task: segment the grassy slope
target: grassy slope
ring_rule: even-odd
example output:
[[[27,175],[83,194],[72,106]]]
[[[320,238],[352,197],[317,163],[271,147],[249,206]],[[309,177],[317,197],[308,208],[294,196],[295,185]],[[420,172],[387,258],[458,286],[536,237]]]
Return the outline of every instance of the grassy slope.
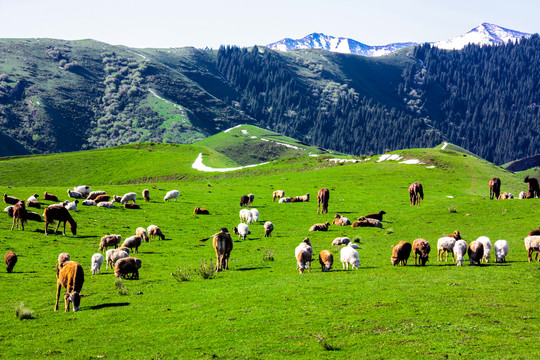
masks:
[[[0,251],[13,250],[21,256],[13,274],[0,273],[0,341],[3,358],[121,358],[128,356],[135,358],[344,358],[529,358],[538,341],[539,324],[538,295],[538,264],[527,262],[522,240],[527,232],[538,226],[538,200],[488,201],[487,181],[494,176],[502,178],[503,190],[518,193],[524,186],[521,179],[479,159],[450,151],[416,149],[399,152],[406,157],[428,161],[437,168],[389,162],[326,166],[321,158],[286,160],[231,174],[196,174],[188,166],[200,150],[189,146],[160,146],[149,151],[145,146],[0,161],[0,191],[24,198],[35,191],[65,194],[65,188],[84,183],[118,194],[150,188],[152,200],[137,211],[80,207],[73,215],[80,227],[77,236],[43,235],[43,224],[30,223],[24,231],[10,231],[10,218],[0,216]],[[168,239],[143,244],[138,255],[143,262],[140,281],[123,280],[129,295],[118,295],[111,270],[102,269],[101,275],[90,275],[90,256],[96,251],[100,236],[113,232],[129,237],[137,227],[159,224]],[[230,229],[238,223],[239,196],[252,191],[261,217],[246,241],[235,241],[229,270],[208,281],[198,278],[178,284],[169,274],[179,267],[197,267],[201,260],[215,256],[211,244],[198,242],[225,226]],[[494,241],[504,237],[510,244],[509,263],[458,267],[436,261],[436,238],[458,228],[467,242],[485,234]],[[311,274],[299,275],[295,269],[294,248],[307,235],[313,243],[315,256],[322,249],[334,250],[329,244],[336,236],[360,236],[360,270],[343,272],[336,252],[334,271],[323,274],[316,265]],[[75,313],[53,313],[55,287],[54,264],[59,253],[65,251],[84,266],[86,279],[83,289],[82,311]],[[432,244],[431,260],[425,268],[410,266],[393,268],[390,264],[391,245],[403,240],[411,241],[422,236]],[[384,229],[331,227],[329,233],[307,233],[312,223],[331,220],[335,211],[351,218],[385,209]],[[312,194],[324,186],[330,188],[330,215],[316,215],[316,203],[277,204],[271,201],[272,190],[285,189],[288,195]],[[407,186],[413,181],[423,182],[426,196],[420,207],[408,206]],[[173,181],[148,184],[109,185],[140,179],[142,172],[159,179],[160,170],[164,179],[175,176]],[[12,311],[21,301],[35,313],[35,320],[18,321]],[[163,194],[174,187],[182,193],[177,203],[162,203]],[[269,219],[277,226],[271,239],[262,238],[262,224]],[[196,216],[191,213],[196,205],[210,209],[212,216]],[[274,250],[275,262],[263,262],[264,247]],[[318,337],[340,350],[326,352]],[[51,175],[46,176],[35,168],[48,168]],[[166,160],[172,165],[155,169]],[[457,213],[448,212],[448,207],[456,207]]]

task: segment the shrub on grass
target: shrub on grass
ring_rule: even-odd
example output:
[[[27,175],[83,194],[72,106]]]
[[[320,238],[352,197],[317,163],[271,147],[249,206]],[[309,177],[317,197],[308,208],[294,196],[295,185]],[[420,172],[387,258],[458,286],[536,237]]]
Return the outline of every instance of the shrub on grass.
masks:
[[[359,236],[355,236],[352,238],[352,242],[355,243],[361,243],[361,237]]]
[[[128,290],[123,287],[123,284],[121,279],[116,279],[114,285],[115,283],[115,286],[119,295],[128,295]]]
[[[457,208],[454,206],[449,206],[448,209],[449,212],[452,213],[457,213]]]
[[[263,261],[274,261],[274,251],[275,250],[271,249],[269,251],[265,245],[265,254],[263,258]]]
[[[213,263],[212,259],[210,259],[210,264],[208,264],[205,259],[201,260],[201,264],[197,270],[198,272],[199,277],[203,279],[211,279],[215,277],[217,271]]]
[[[329,351],[335,351],[341,349],[328,343],[326,339],[323,337],[322,333],[320,333],[315,336],[316,337],[318,342],[322,347],[324,350]]]
[[[15,314],[18,319],[19,317],[19,320],[28,319],[32,319],[33,317],[33,312],[29,309],[23,306],[25,305],[21,302],[19,306],[15,308]]]
[[[394,233],[394,229],[392,228],[388,228],[386,231],[387,234],[393,234]]]
[[[190,270],[185,266],[184,265],[184,269],[179,268],[175,271],[170,274],[179,282],[187,281],[191,280],[192,276],[193,276]]]

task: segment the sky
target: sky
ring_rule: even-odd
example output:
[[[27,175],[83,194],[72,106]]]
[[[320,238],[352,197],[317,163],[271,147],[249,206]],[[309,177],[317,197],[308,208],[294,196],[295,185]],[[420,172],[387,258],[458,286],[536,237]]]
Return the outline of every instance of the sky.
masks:
[[[318,31],[327,35],[350,38],[369,45],[383,45],[395,42],[429,42],[449,39],[462,34],[485,22],[528,33],[540,33],[540,0],[378,0],[264,0],[90,0],[0,0],[0,38],[52,38],[68,40],[92,39],[112,44],[140,48],[163,48],[193,46],[199,48],[217,48],[221,45],[236,45],[241,46],[264,45],[281,40],[286,37],[297,39]]]

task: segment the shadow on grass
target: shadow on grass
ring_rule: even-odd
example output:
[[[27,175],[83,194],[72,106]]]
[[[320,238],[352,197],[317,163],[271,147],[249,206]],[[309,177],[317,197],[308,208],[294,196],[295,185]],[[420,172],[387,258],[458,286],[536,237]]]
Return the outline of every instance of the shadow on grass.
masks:
[[[267,269],[270,267],[246,267],[242,268],[234,269],[237,271],[247,271],[258,270]]]
[[[92,310],[98,310],[104,308],[115,307],[128,306],[131,304],[126,302],[125,302],[123,303],[109,303],[92,306],[89,308]]]

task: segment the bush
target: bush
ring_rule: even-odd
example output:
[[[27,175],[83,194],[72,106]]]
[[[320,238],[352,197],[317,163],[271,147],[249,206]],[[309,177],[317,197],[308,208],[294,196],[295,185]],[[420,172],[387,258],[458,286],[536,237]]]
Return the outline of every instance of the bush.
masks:
[[[33,316],[33,312],[29,309],[23,306],[25,305],[21,302],[19,306],[15,308],[15,313],[16,317],[20,320],[26,319],[30,319],[34,318]]]
[[[271,249],[269,251],[265,245],[265,254],[263,258],[263,261],[274,261],[274,251],[275,250]]]
[[[452,213],[457,213],[457,208],[454,206],[449,206],[448,209],[449,212]]]
[[[175,271],[170,274],[179,282],[187,281],[191,280],[192,276],[193,276],[189,269],[188,269],[185,265],[183,270],[179,268]]]
[[[214,278],[217,272],[217,271],[213,263],[212,259],[210,259],[210,264],[208,264],[205,259],[201,260],[201,264],[197,270],[199,276],[203,279],[210,279]]]
[[[116,279],[114,284],[117,289],[118,294],[121,295],[128,295],[128,290],[123,287],[123,284],[121,279]]]

